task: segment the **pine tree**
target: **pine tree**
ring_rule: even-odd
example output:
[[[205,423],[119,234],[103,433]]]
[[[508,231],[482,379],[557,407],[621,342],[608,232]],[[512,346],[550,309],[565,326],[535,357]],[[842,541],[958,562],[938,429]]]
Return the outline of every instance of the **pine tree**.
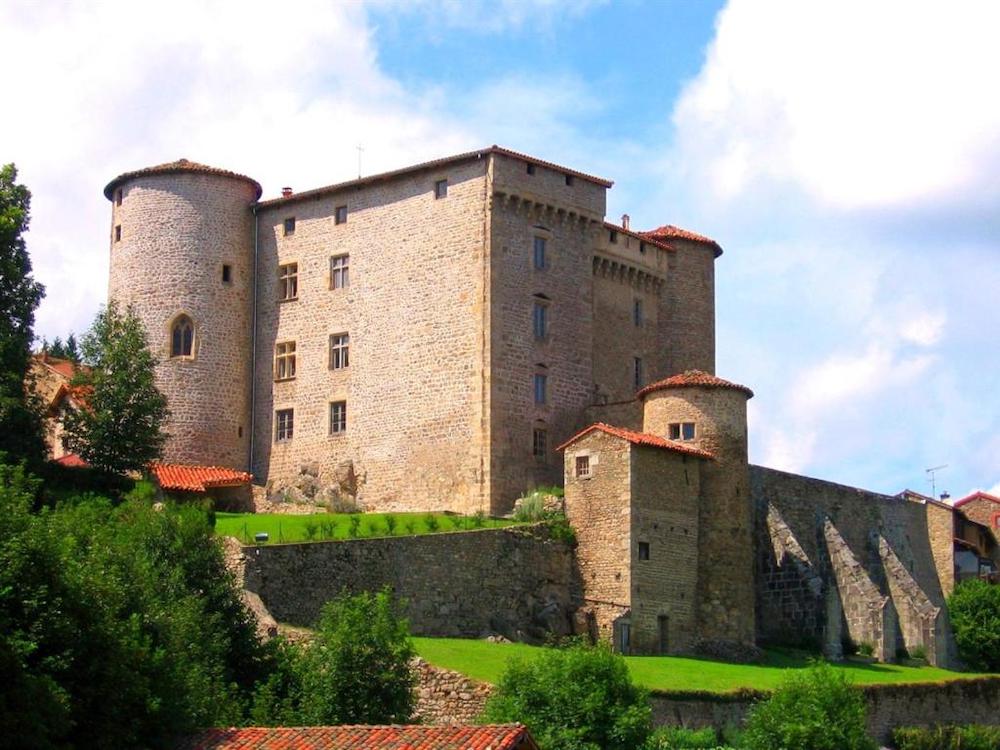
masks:
[[[81,369],[73,384],[81,387],[81,408],[66,414],[66,446],[94,467],[114,473],[143,470],[149,462],[160,457],[166,437],[161,428],[168,415],[166,398],[156,387],[154,380],[155,359],[149,350],[143,325],[130,307],[123,313],[112,300],[99,314],[82,343],[83,362],[90,367]]]

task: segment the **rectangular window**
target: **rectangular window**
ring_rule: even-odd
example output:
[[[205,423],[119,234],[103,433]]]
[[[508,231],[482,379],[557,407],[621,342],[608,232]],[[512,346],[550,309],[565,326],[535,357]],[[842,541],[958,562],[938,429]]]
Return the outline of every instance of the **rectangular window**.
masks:
[[[335,207],[335,225],[343,224],[347,222],[347,205]]]
[[[448,186],[448,182],[446,178],[435,182],[434,188],[435,198],[440,199],[447,197]]]
[[[294,341],[292,342],[284,342],[276,344],[275,351],[275,380],[287,380],[295,377],[296,367],[296,345]]]
[[[640,242],[639,249],[640,254],[645,254],[646,252],[646,243],[644,242]]]
[[[695,440],[695,423],[689,422],[683,423],[672,423],[668,425],[668,437],[673,440]]]
[[[349,255],[331,256],[330,265],[331,270],[330,283],[330,289],[340,289],[349,287]]]
[[[546,340],[548,329],[548,322],[547,317],[548,307],[547,303],[535,301],[533,308],[533,326],[534,338],[537,340]]]
[[[222,279],[223,283],[231,283],[232,279],[232,269],[231,265],[223,264],[222,269]]]
[[[572,186],[574,183],[574,176],[572,175],[567,174],[566,176],[565,174],[565,184],[568,186]]]
[[[329,369],[343,369],[349,367],[349,335],[348,333],[330,335],[330,344]]]
[[[640,541],[638,544],[638,559],[641,561],[648,561],[650,558],[650,546],[648,542],[644,542]]]
[[[526,168],[527,174],[532,175],[536,174],[535,173],[535,164],[531,163],[527,163]]]
[[[633,321],[635,326],[642,326],[643,322],[643,301],[639,298],[635,298],[633,304]]]
[[[114,241],[118,243],[121,239],[122,233],[121,224],[115,226],[114,233]]]
[[[635,389],[637,390],[641,388],[643,383],[643,364],[642,359],[638,357],[633,357],[633,384]]]
[[[534,457],[539,460],[545,460],[547,457],[547,430],[543,428],[534,428],[532,439],[532,452]]]
[[[279,266],[279,300],[292,300],[297,299],[297,263],[292,263]]]
[[[330,435],[340,434],[346,432],[347,426],[347,406],[346,401],[330,402]]]
[[[289,217],[284,219],[284,235],[287,236],[294,234],[296,226],[296,221],[295,217]]]
[[[590,458],[588,454],[584,456],[577,456],[575,460],[575,469],[576,477],[587,477],[591,476]]]
[[[547,374],[534,374],[534,402],[537,404],[547,404]]]
[[[541,270],[547,267],[546,247],[547,243],[545,238],[536,236],[534,239],[534,268],[537,270]]]
[[[609,230],[609,241],[612,243],[617,243],[618,239],[618,232],[614,230]]]
[[[115,191],[115,204],[121,207],[123,198],[123,190],[120,188]]]
[[[294,428],[294,409],[285,409],[276,411],[275,430],[275,440],[278,442],[286,441],[292,439]]]

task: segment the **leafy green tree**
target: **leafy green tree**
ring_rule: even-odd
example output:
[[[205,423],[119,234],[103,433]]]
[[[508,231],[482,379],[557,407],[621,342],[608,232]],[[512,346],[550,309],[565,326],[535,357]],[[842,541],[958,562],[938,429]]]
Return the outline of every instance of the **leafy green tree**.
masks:
[[[1000,586],[995,586],[978,579],[971,579],[960,583],[946,602],[960,658],[970,667],[977,670],[992,672],[1000,671]]]
[[[44,287],[33,279],[31,263],[23,236],[28,227],[30,212],[30,193],[26,187],[16,182],[17,171],[13,163],[0,168],[0,451],[17,460],[40,461],[45,454],[40,407],[31,389],[25,387],[30,361],[35,310],[44,295]]]
[[[748,717],[743,740],[749,750],[873,750],[877,746],[866,732],[866,702],[863,694],[852,686],[844,674],[833,669],[829,664],[820,662],[802,671],[792,672],[770,698],[754,706]]]
[[[284,646],[279,650],[278,667],[258,690],[253,713],[253,722],[268,725],[380,724],[409,722],[413,710],[415,679],[409,665],[414,653],[407,622],[396,613],[389,592],[384,590],[378,593],[345,594],[324,605],[314,642],[304,646]]]
[[[122,312],[112,300],[100,313],[82,343],[83,360],[90,367],[81,370],[74,382],[86,388],[86,406],[66,416],[66,446],[95,467],[114,473],[142,470],[148,463],[160,456],[166,437],[161,428],[168,415],[166,399],[154,383],[155,360],[148,347],[142,323],[130,308]]]
[[[63,348],[65,358],[77,363],[81,362],[81,354],[77,340],[74,333],[71,332],[67,338]]]
[[[566,648],[548,649],[540,656],[529,661],[512,659],[487,705],[482,718],[491,722],[521,722],[528,726],[542,750],[624,750],[641,747],[648,737],[651,727],[651,712],[646,692],[633,684],[623,658],[604,646],[574,645]]]

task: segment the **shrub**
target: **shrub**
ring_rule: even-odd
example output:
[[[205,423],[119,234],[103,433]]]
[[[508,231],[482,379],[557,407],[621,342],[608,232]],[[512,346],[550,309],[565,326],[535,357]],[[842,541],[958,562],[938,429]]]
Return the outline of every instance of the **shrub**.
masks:
[[[754,706],[748,717],[744,739],[748,750],[772,750],[776,748],[795,748],[799,750],[869,750],[875,748],[875,743],[866,735],[866,703],[862,693],[854,689],[843,673],[835,671],[827,663],[817,662],[804,671],[791,673],[770,698]]]
[[[485,513],[481,509],[472,516],[471,521],[473,528],[480,529],[484,527],[486,523],[486,517]]]
[[[1000,727],[976,725],[964,726],[940,726],[932,728],[916,727],[904,727],[893,730],[893,744],[900,750],[994,750],[1000,746]]]
[[[978,579],[970,579],[959,584],[947,601],[949,613],[959,654],[962,660],[973,669],[992,672],[1000,671],[1000,588]]]
[[[535,490],[520,499],[514,514],[514,520],[521,522],[537,522],[545,519],[544,498],[545,496],[541,491]]]
[[[858,645],[857,652],[861,655],[867,657],[873,656],[874,652],[874,645],[869,642],[863,642]]]
[[[315,539],[320,529],[320,524],[316,521],[308,517],[303,523],[303,528],[307,540],[311,541]]]
[[[446,517],[449,522],[454,530],[457,530],[461,529],[465,521],[464,517],[460,515],[448,515]]]
[[[645,746],[646,750],[721,750],[723,746],[718,737],[715,729],[710,727],[697,730],[679,727],[665,727],[655,731],[650,737]]]
[[[431,513],[427,513],[424,518],[425,527],[427,528],[428,532],[433,533],[438,531],[440,526],[439,522],[436,516]]]
[[[651,715],[646,692],[632,684],[624,659],[605,646],[593,647],[576,644],[562,649],[545,649],[541,655],[529,661],[514,659],[509,663],[484,711],[484,720],[492,722],[520,722],[525,723],[544,750],[629,750],[642,746],[649,734]]]
[[[551,538],[565,543],[574,547],[577,541],[575,531],[563,514],[553,514],[548,520],[548,524],[549,534]]]
[[[333,539],[335,536],[337,524],[335,519],[331,518],[329,519],[325,519],[320,522],[321,531],[324,539]]]
[[[414,535],[416,531],[416,525],[415,521],[411,519],[404,520],[403,526],[405,530],[408,535]]]
[[[351,515],[349,518],[348,535],[352,538],[357,538],[359,535],[361,520],[359,516],[355,515]]]
[[[392,515],[387,515],[385,518],[385,523],[387,531],[389,536],[395,535],[395,531],[397,527],[398,522],[396,518]]]

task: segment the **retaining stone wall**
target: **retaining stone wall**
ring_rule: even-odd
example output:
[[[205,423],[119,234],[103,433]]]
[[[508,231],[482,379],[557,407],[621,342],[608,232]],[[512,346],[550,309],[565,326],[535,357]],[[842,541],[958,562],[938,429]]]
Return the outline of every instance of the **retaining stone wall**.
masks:
[[[406,603],[405,611],[414,635],[468,637],[497,633],[513,640],[542,640],[548,631],[566,635],[570,629],[573,563],[570,549],[565,544],[547,539],[543,527],[519,527],[415,536],[245,547],[245,588],[258,594],[277,621],[310,627],[317,619],[322,605],[344,591],[375,591],[387,586]]]

